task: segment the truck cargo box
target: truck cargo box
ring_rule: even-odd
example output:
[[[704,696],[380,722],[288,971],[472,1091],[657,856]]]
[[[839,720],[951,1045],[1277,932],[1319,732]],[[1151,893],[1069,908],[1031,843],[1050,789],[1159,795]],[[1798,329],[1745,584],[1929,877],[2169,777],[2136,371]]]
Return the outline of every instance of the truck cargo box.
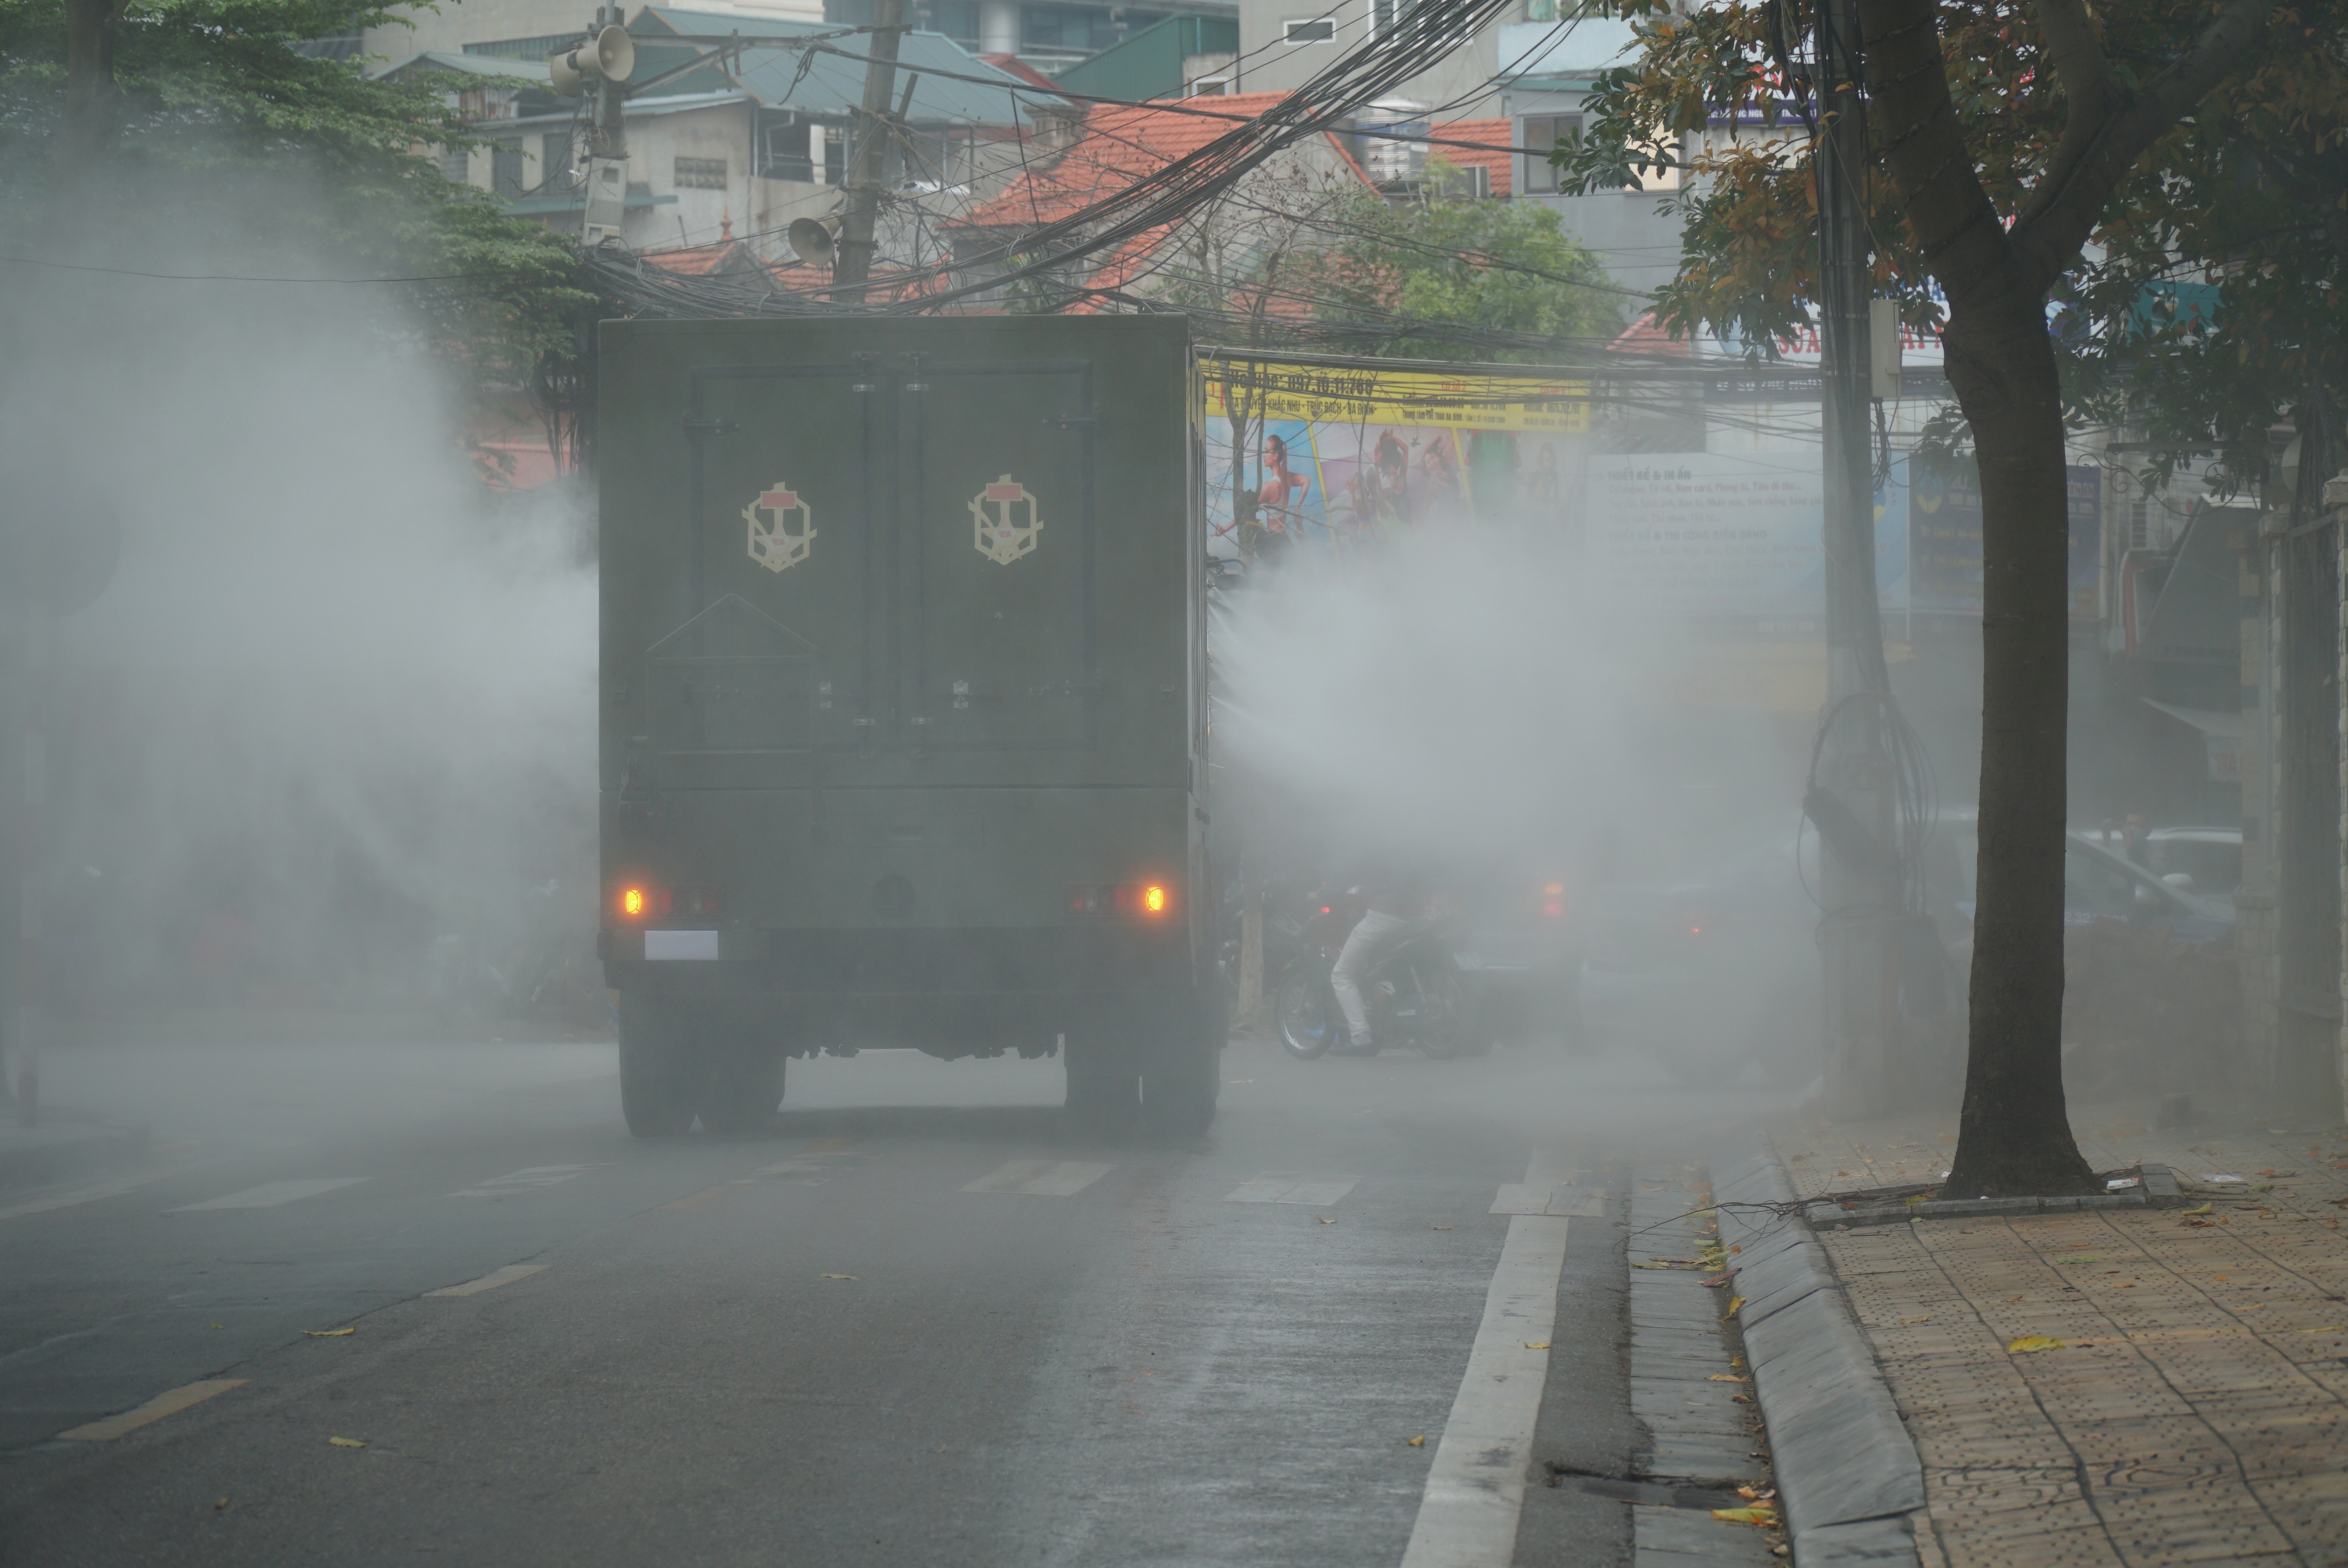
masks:
[[[621,999],[623,1105],[640,1133],[761,1124],[778,1102],[786,1057],[893,1044],[946,1056],[1067,1053],[1072,1102],[1103,1116],[1140,1105],[1170,1125],[1204,1126],[1219,1074],[1206,825],[1201,521],[1187,323],[1179,317],[1010,317],[604,323],[601,341],[601,764],[605,969]]]

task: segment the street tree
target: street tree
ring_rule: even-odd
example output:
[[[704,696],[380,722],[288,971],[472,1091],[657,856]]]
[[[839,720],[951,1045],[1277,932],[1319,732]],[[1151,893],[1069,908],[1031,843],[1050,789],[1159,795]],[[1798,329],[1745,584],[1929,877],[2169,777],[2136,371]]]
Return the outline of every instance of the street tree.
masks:
[[[431,150],[471,149],[480,140],[455,106],[452,80],[370,80],[360,59],[335,59],[304,44],[400,22],[392,6],[366,0],[0,0],[0,203],[14,253],[76,264],[162,250],[232,264],[300,257],[311,268],[419,280],[404,285],[430,349],[454,374],[474,383],[519,384],[542,356],[566,354],[575,340],[575,321],[592,298],[576,284],[575,251],[539,224],[509,217],[489,193],[447,179]]]
[[[2271,18],[2269,44],[2183,123],[2159,161],[2163,178],[2131,189],[2132,201],[2097,233],[2098,253],[2063,298],[2071,329],[2058,334],[2077,403],[2090,414],[2136,425],[2147,438],[2146,463],[2158,480],[2203,453],[2215,454],[2217,481],[2305,509],[2344,459],[2341,414],[2348,405],[2348,13],[2336,6],[2280,11]],[[2287,498],[2271,432],[2289,420],[2302,447]]]
[[[1447,169],[1436,157],[1418,194],[1397,200],[1367,190],[1350,193],[1325,215],[1322,245],[1301,256],[1290,272],[1292,288],[1321,323],[1362,325],[1375,353],[1395,357],[1536,363],[1559,359],[1620,331],[1622,292],[1611,285],[1598,255],[1564,231],[1559,213],[1531,202],[1488,200],[1448,192]],[[1477,332],[1495,334],[1489,346],[1474,346]],[[1527,336],[1550,341],[1546,349],[1527,345]]]
[[[1962,1195],[2085,1192],[2091,1174],[2069,1129],[2061,1068],[2068,631],[2064,394],[2048,308],[2100,232],[2128,218],[2163,173],[2187,118],[2263,46],[2269,0],[1855,0],[1864,63],[1863,102],[1816,103],[1806,97],[1807,67],[1789,45],[1816,32],[1818,0],[1730,0],[1682,15],[1657,0],[1616,0],[1606,8],[1641,23],[1638,56],[1598,79],[1591,135],[1557,156],[1584,189],[1632,186],[1641,169],[1678,171],[1688,255],[1656,311],[1673,330],[1726,329],[1764,346],[1808,318],[1817,296],[1816,198],[1804,118],[1863,112],[1868,118],[1873,232],[1878,285],[1906,299],[1910,317],[1937,326],[1980,476],[1983,518],[1983,718],[1969,1048],[1958,1145],[1946,1191]],[[1947,301],[1944,320],[1925,292],[1928,279]]]

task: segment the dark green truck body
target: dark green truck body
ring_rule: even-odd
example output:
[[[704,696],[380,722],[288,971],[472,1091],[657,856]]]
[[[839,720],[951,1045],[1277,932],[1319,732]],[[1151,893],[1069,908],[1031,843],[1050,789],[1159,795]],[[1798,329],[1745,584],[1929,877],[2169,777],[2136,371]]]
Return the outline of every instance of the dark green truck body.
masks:
[[[912,1046],[940,1055],[1045,1054],[1068,1040],[1072,1095],[1143,1101],[1197,1094],[1196,1042],[1211,1032],[1211,888],[1206,862],[1203,542],[1187,324],[1175,317],[1010,317],[604,323],[601,344],[601,755],[604,960],[645,1131],[743,1121],[772,1112],[784,1057],[874,1045]]]

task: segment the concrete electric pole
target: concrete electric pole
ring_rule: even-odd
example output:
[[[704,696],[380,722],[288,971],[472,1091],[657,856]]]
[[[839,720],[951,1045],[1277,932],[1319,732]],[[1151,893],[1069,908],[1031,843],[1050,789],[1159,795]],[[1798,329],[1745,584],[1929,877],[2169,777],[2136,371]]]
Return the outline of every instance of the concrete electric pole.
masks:
[[[1881,1113],[1903,1098],[1895,942],[1901,910],[1893,813],[1892,720],[1877,582],[1869,425],[1869,243],[1865,203],[1866,128],[1860,85],[1862,53],[1856,0],[1820,0],[1814,66],[1818,122],[1813,153],[1819,200],[1820,307],[1828,702],[1815,778],[1805,805],[1819,834],[1826,911],[1819,935],[1823,972],[1827,1106],[1844,1118]]]
[[[851,303],[862,302],[875,250],[875,233],[887,160],[890,106],[903,30],[904,0],[877,0],[862,103],[857,116],[852,157],[841,210],[835,274],[836,299]]]

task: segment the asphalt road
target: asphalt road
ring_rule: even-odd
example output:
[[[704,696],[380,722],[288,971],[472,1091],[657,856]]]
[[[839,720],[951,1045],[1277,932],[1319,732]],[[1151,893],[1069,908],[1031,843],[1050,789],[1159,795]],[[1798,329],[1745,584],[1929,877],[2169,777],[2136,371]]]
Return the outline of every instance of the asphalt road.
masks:
[[[1222,1115],[1196,1145],[1098,1143],[1063,1117],[1057,1062],[939,1062],[901,1051],[794,1065],[787,1107],[762,1137],[634,1143],[620,1126],[610,1046],[471,1046],[89,1051],[45,1065],[48,1099],[154,1123],[157,1163],[129,1179],[0,1194],[0,1561],[49,1564],[477,1563],[857,1564],[1401,1563],[1430,1497],[1429,1478],[1471,1362],[1509,1332],[1487,1324],[1513,1221],[1488,1211],[1533,1162],[1612,1193],[1604,1214],[1567,1220],[1540,1402],[1532,1472],[1622,1475],[1642,1439],[1626,1403],[1622,1204],[1630,1164],[1696,1147],[1756,1097],[1690,1095],[1639,1062],[1521,1053],[1447,1064],[1399,1057],[1300,1063],[1241,1041],[1226,1054]],[[1627,1505],[1537,1480],[1523,1502],[1517,1563],[1629,1563]],[[209,1396],[115,1436],[59,1438],[180,1389]]]

